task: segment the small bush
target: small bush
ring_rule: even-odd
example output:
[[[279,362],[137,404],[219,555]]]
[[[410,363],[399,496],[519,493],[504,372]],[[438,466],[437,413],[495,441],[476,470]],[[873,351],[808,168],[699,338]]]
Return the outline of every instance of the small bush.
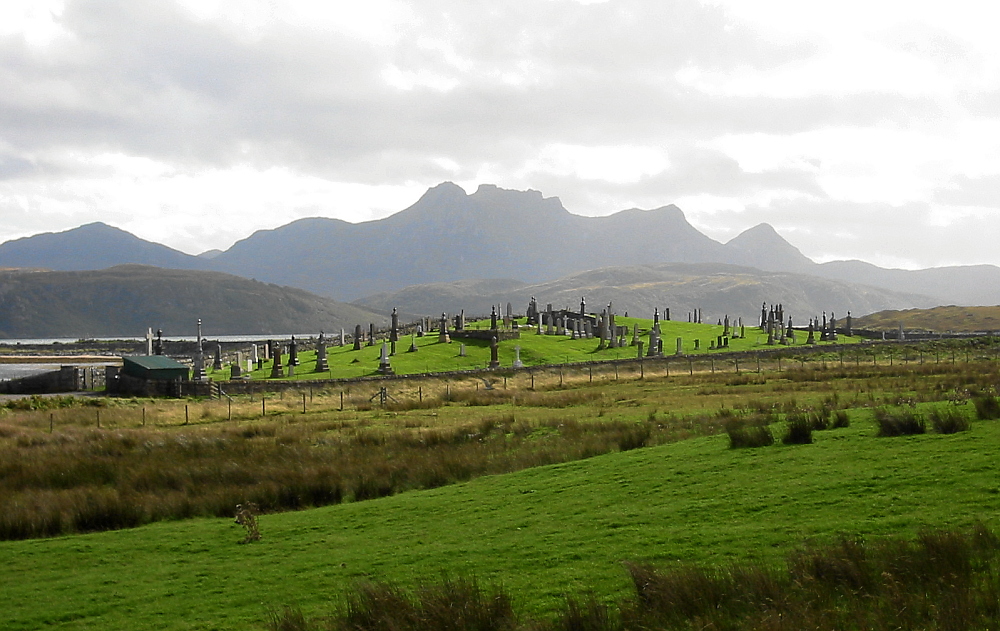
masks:
[[[878,436],[883,437],[891,437],[926,433],[926,421],[923,416],[911,410],[890,410],[883,408],[878,408],[874,414],[879,427]]]
[[[932,426],[935,432],[941,434],[952,434],[970,429],[970,423],[960,409],[949,409],[947,410],[935,410],[931,413],[930,418]]]
[[[770,446],[774,443],[774,438],[770,429],[767,425],[739,420],[732,420],[726,423],[725,428],[730,440],[730,449]]]
[[[973,403],[975,407],[977,418],[981,420],[988,420],[1000,418],[1000,402],[995,395],[973,397]]]
[[[834,413],[833,418],[831,425],[831,428],[844,428],[849,427],[850,423],[848,413],[844,410],[839,410]]]
[[[785,434],[782,439],[783,444],[813,444],[812,433],[814,427],[810,418],[803,414],[794,414],[788,416]]]

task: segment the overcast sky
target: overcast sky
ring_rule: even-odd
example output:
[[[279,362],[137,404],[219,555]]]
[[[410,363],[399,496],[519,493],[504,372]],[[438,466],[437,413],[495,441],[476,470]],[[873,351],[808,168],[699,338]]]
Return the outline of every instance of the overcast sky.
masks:
[[[672,0],[350,0],[4,0],[0,5],[0,241],[100,221],[193,254],[311,215],[356,221],[381,218],[410,206],[428,187],[451,180],[471,193],[483,182],[560,198],[568,211],[588,216],[676,203],[697,228],[721,242],[765,221],[815,261],[858,258],[885,266],[917,268],[946,264],[1000,263],[1000,49],[995,13],[983,2]]]

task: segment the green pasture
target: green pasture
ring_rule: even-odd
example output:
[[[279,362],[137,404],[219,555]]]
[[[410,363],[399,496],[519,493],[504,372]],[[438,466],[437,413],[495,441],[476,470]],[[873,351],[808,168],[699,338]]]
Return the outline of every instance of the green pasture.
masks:
[[[436,331],[421,337],[408,334],[402,335],[396,345],[396,354],[389,359],[395,374],[409,374],[469,370],[487,368],[490,361],[490,344],[484,340],[453,338],[450,343],[440,342]],[[520,357],[525,366],[536,366],[637,358],[638,348],[633,346],[598,350],[599,339],[573,339],[568,336],[538,334],[536,327],[527,327],[522,319],[519,339],[500,342],[498,356],[501,366],[510,368],[515,358],[515,346],[521,346]],[[281,379],[350,379],[377,374],[381,350],[381,341],[356,351],[351,344],[342,347],[332,345],[327,348],[329,371],[316,372],[316,350],[303,350],[298,355],[301,364],[296,367],[294,377],[288,377],[287,354],[282,357],[284,368]],[[683,354],[703,356],[719,352],[709,349],[723,334],[724,326],[670,321],[660,321],[664,355],[670,356],[676,352],[676,339],[681,337]],[[745,326],[746,338],[730,338],[726,352],[765,350],[776,351],[787,347],[767,345],[767,335],[757,327]],[[629,327],[638,326],[640,340],[647,346],[653,321],[649,319],[616,317],[616,324]],[[256,380],[269,379],[271,375],[271,362],[265,362],[263,369],[252,371],[251,378]],[[229,367],[219,371],[210,371],[208,376],[216,379],[229,379]],[[467,323],[467,328],[486,330],[491,323],[487,320]],[[805,347],[808,334],[797,331],[795,347]],[[858,343],[859,338],[840,336],[837,344]],[[418,351],[409,353],[411,343],[415,343]],[[462,358],[460,350],[463,343],[467,354]],[[830,344],[825,342],[816,346],[821,348]],[[632,336],[630,332],[625,341],[631,342]]]
[[[470,575],[504,584],[516,597],[519,610],[540,615],[559,609],[566,595],[592,592],[609,601],[629,588],[622,561],[647,560],[664,567],[679,562],[721,563],[751,559],[778,562],[803,541],[830,541],[840,533],[873,538],[914,533],[921,527],[965,527],[979,519],[996,528],[1000,523],[1000,479],[996,467],[1000,421],[976,421],[968,433],[877,438],[870,409],[853,409],[849,428],[815,432],[815,444],[731,450],[724,434],[477,479],[467,483],[373,500],[261,517],[262,541],[240,546],[241,529],[228,518],[158,523],[130,530],[0,544],[4,605],[0,610],[0,629],[248,629],[261,624],[269,607],[300,606],[307,615],[319,615],[338,605],[340,594],[360,580],[397,581],[405,586],[438,581],[442,575]],[[953,403],[919,403],[920,409]],[[545,339],[557,347],[569,341]]]

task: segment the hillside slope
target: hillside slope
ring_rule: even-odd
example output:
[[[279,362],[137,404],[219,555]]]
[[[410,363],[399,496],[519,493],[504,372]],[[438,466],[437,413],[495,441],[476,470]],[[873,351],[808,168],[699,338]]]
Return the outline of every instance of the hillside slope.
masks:
[[[857,320],[855,326],[860,329],[877,330],[896,330],[901,323],[905,330],[966,333],[973,332],[1000,331],[1000,306],[975,307],[943,306],[927,309],[889,310],[873,313]]]
[[[385,317],[355,306],[340,303],[296,289],[268,284],[214,272],[167,270],[149,266],[125,265],[99,271],[60,272],[0,272],[0,338],[140,336],[149,328],[162,328],[168,335],[194,335],[198,318],[203,320],[205,333],[210,335],[288,333],[332,331],[370,322],[381,324]]]
[[[598,312],[611,301],[619,315],[626,312],[639,317],[652,317],[654,308],[670,308],[672,319],[685,320],[688,312],[700,307],[705,323],[714,322],[726,315],[743,317],[745,323],[757,321],[762,302],[781,303],[797,324],[806,324],[809,317],[832,311],[842,318],[849,311],[856,315],[892,308],[901,308],[913,305],[932,306],[936,303],[932,297],[894,292],[799,274],[778,273],[722,264],[672,264],[600,268],[567,276],[553,281],[496,289],[485,283],[439,283],[411,287],[399,292],[383,293],[358,300],[352,304],[379,311],[391,310],[394,306],[404,313],[453,313],[463,308],[467,314],[488,314],[491,305],[512,302],[516,312],[523,313],[532,295],[543,306],[551,302],[555,308],[578,308],[582,296],[586,298],[589,311]]]

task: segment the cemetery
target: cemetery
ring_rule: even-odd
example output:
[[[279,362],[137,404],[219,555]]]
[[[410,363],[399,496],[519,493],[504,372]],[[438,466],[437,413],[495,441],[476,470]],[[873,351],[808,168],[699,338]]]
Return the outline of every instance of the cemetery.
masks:
[[[617,313],[613,304],[602,306],[600,313],[587,312],[586,299],[582,298],[578,309],[555,309],[551,303],[541,308],[533,297],[522,315],[515,313],[511,303],[494,305],[489,316],[467,317],[464,311],[401,323],[397,310],[393,310],[390,327],[381,331],[373,323],[357,324],[350,334],[343,329],[330,337],[323,331],[316,337],[231,345],[225,352],[219,343],[207,354],[200,341],[192,358],[192,383],[174,388],[184,395],[209,393],[196,385],[208,382],[223,383],[226,392],[266,391],[286,384],[498,370],[529,370],[544,366],[658,362],[669,372],[669,362],[685,362],[692,357],[717,357],[721,366],[731,366],[739,372],[739,363],[762,353],[781,351],[786,357],[812,351],[821,343],[825,349],[862,342],[852,334],[849,315],[843,328],[832,315],[810,318],[808,329],[796,329],[780,305],[762,306],[760,319],[750,323],[726,314],[714,324],[706,323],[700,308],[687,312],[685,321],[671,320],[670,308],[656,309],[647,319]],[[154,342],[150,336],[149,353],[162,353],[162,336]],[[117,384],[121,393],[131,392]]]

